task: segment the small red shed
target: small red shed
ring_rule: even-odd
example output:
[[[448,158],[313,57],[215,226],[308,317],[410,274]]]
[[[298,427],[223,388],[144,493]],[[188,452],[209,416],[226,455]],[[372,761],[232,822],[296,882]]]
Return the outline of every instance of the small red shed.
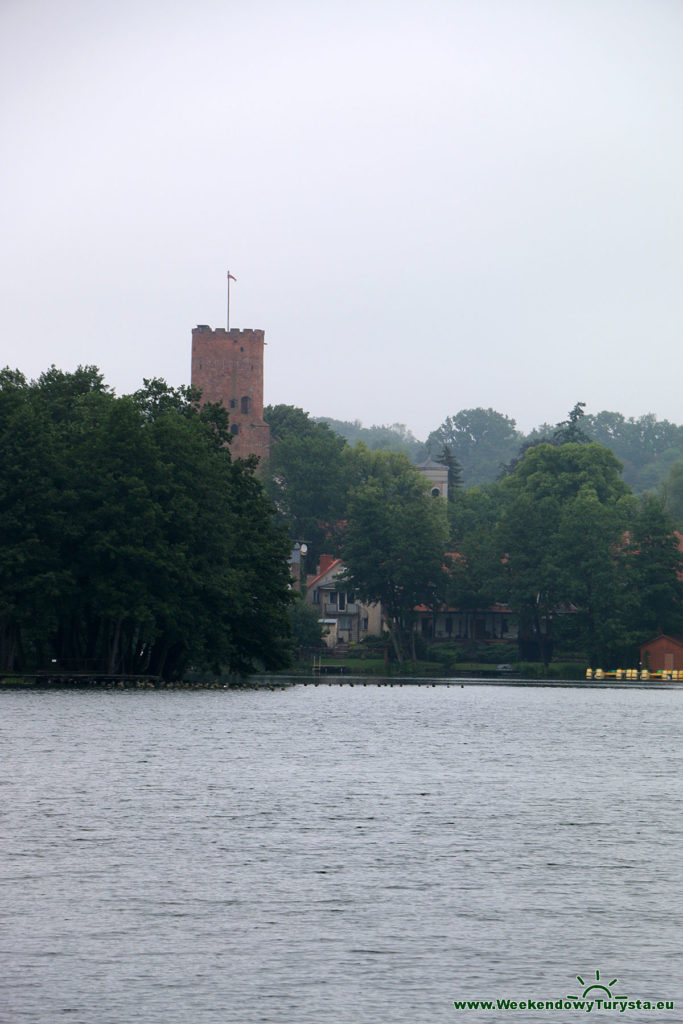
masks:
[[[663,633],[640,647],[640,659],[643,667],[648,668],[650,672],[663,671],[683,670],[683,639],[671,637]]]

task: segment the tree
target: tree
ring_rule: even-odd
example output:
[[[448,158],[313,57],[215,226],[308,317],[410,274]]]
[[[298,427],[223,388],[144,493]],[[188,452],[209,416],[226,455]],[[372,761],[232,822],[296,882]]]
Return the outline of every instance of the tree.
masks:
[[[633,642],[639,645],[658,633],[672,633],[679,636],[683,631],[683,559],[680,536],[676,534],[673,522],[656,496],[649,495],[644,497],[628,535],[624,553],[626,563],[628,593],[630,598],[629,619]]]
[[[570,412],[567,420],[558,424],[553,435],[553,441],[558,444],[573,443],[588,443],[590,439],[581,426],[584,415],[585,402],[577,402]]]
[[[453,453],[452,447],[448,445],[444,445],[439,457],[435,460],[446,467],[448,471],[448,501],[452,503],[455,499],[456,490],[462,487],[462,467]]]
[[[605,608],[621,610],[613,569],[630,510],[627,487],[619,477],[620,465],[611,452],[597,444],[566,443],[561,445],[541,444],[529,450],[514,471],[500,485],[506,505],[498,526],[499,548],[504,559],[510,603],[519,616],[521,654],[539,654],[546,665],[553,654],[554,620],[560,610],[580,609],[584,618],[580,631],[586,648],[603,649],[612,635],[605,625]]]
[[[621,663],[628,654],[629,637],[626,619],[626,612],[629,596],[623,568],[623,544],[633,513],[633,501],[629,495],[601,502],[592,486],[584,484],[578,493],[563,503],[557,534],[558,584],[564,605],[554,611],[554,633],[564,639],[570,634],[578,646],[585,651],[591,665]],[[564,627],[564,636],[558,626]]]
[[[0,667],[4,670],[58,667],[110,673],[148,673],[174,679],[191,665],[244,672],[259,664],[274,668],[286,664],[290,651],[288,540],[273,524],[274,511],[254,473],[254,461],[231,460],[225,411],[213,405],[199,410],[189,389],[171,389],[162,381],[148,381],[136,395],[116,398],[92,366],[67,374],[52,368],[31,384],[9,370],[0,375],[0,436],[5,456],[0,472]]]
[[[677,461],[671,468],[661,484],[659,490],[659,495],[665,510],[679,529],[683,529],[683,461]]]
[[[660,421],[652,414],[626,419],[621,413],[603,411],[595,415],[586,415],[583,422],[587,432],[593,440],[609,448],[622,463],[624,480],[637,491],[655,487],[663,478],[676,461],[683,459],[683,428],[664,420]]]
[[[322,627],[319,618],[319,611],[305,601],[301,595],[297,594],[290,610],[290,618],[293,643],[296,649],[320,649],[323,645]]]
[[[403,453],[416,463],[425,458],[425,447],[404,424],[396,423],[389,425],[375,425],[365,428],[360,421],[343,421],[327,417],[321,417],[317,421],[328,425],[335,433],[343,437],[351,447],[361,441],[369,450],[379,450]]]
[[[474,640],[476,615],[479,610],[489,608],[500,600],[505,591],[504,565],[499,551],[495,534],[480,522],[466,533],[452,558],[449,569],[446,596],[448,606],[457,608],[470,616],[467,636]]]
[[[292,540],[306,541],[309,548],[309,560],[312,565],[323,551],[338,552],[340,541],[340,527],[345,515],[347,486],[343,454],[347,444],[324,423],[315,423],[302,409],[280,405],[264,409],[264,418],[271,428],[272,446],[267,475],[266,487]]]
[[[511,461],[519,447],[522,436],[517,430],[515,421],[491,409],[477,408],[462,410],[452,417],[448,417],[427,439],[426,445],[431,457],[436,459],[447,445],[462,467],[464,479],[468,486],[494,481],[499,475],[502,467]]]
[[[449,503],[448,512],[451,545],[453,550],[460,550],[466,538],[474,532],[481,530],[490,534],[494,532],[503,509],[504,495],[499,482],[470,488],[457,490],[453,502]]]
[[[0,445],[2,452],[0,467],[0,670],[7,671],[24,660],[24,648],[32,644],[38,648],[42,657],[48,657],[43,638],[54,628],[59,597],[70,584],[69,568],[59,557],[61,537],[67,522],[62,505],[62,488],[64,476],[60,446],[45,412],[33,398],[33,391],[21,373],[7,368],[0,373]]]
[[[432,606],[441,599],[445,583],[444,563],[447,538],[446,506],[443,500],[429,496],[426,482],[405,456],[391,453],[371,452],[359,444],[353,454],[357,482],[350,493],[348,521],[344,537],[343,555],[347,568],[347,580],[357,594],[368,603],[380,602],[386,613],[397,660],[402,663],[406,657],[410,639],[413,656],[412,632],[417,604]]]

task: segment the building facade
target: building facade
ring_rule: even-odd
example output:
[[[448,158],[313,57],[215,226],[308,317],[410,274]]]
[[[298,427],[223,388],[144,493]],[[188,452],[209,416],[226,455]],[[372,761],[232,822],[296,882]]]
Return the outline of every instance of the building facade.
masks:
[[[343,578],[346,568],[342,560],[329,555],[321,555],[318,573],[307,582],[307,601],[317,610],[327,646],[333,648],[340,644],[350,644],[357,643],[369,636],[380,636],[382,632],[382,618],[380,605],[376,604],[367,605],[357,600],[355,596],[346,590],[343,584]]]
[[[416,467],[428,482],[431,496],[448,499],[448,467],[431,459],[428,459],[416,465]]]
[[[206,325],[198,325],[192,332],[191,385],[201,391],[201,402],[222,403],[228,412],[232,437],[231,452],[235,458],[244,458],[253,454],[264,460],[269,455],[270,429],[263,419],[263,390],[265,331],[249,329],[213,329]]]
[[[508,606],[503,604],[495,604],[473,612],[455,608],[430,609],[423,605],[416,607],[420,632],[425,638],[438,640],[471,641],[517,641],[518,633],[515,617]]]
[[[683,638],[669,636],[662,633],[642,646],[640,650],[640,658],[642,666],[652,672],[679,670],[683,669]]]

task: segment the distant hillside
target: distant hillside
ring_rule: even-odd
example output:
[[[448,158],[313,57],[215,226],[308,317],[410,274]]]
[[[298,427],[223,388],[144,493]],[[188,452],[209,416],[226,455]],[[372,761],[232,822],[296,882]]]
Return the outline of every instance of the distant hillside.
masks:
[[[363,426],[360,421],[343,421],[326,417],[317,417],[315,422],[321,422],[326,424],[335,432],[341,436],[351,445],[362,442],[371,450],[380,450],[404,453],[416,464],[427,457],[426,449],[424,443],[418,440],[408,428],[403,424]]]
[[[327,417],[318,417],[317,422],[325,423],[351,445],[361,441],[370,449],[401,452],[417,463],[428,457],[439,458],[446,444],[463,468],[462,482],[466,488],[495,480],[529,443],[551,438],[562,425],[543,424],[526,434],[517,430],[514,419],[490,409],[462,409],[437,427],[423,443],[403,424],[363,426],[360,421],[343,421]],[[676,464],[683,462],[683,427],[649,413],[636,418],[625,418],[621,413],[604,411],[595,414],[581,414],[580,426],[585,439],[599,442],[612,451],[623,465],[623,479],[634,491],[641,492],[657,488]]]

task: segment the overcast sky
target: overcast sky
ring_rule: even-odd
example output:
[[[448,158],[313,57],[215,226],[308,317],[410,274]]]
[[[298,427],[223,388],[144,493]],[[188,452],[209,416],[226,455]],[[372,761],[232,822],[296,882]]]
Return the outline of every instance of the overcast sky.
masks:
[[[2,168],[1,365],[9,364],[33,378],[53,363],[64,370],[95,363],[119,394],[137,389],[144,377],[161,376],[174,385],[189,383],[191,330],[197,324],[225,326],[227,268],[238,278],[231,291],[231,326],[266,329],[265,401],[298,405],[313,414],[372,423],[404,423],[422,438],[460,408],[490,406],[515,418],[521,430],[562,419],[578,399],[593,413],[605,409],[683,421],[683,59],[683,4],[678,0],[314,0],[111,0],[0,0],[0,48]]]

